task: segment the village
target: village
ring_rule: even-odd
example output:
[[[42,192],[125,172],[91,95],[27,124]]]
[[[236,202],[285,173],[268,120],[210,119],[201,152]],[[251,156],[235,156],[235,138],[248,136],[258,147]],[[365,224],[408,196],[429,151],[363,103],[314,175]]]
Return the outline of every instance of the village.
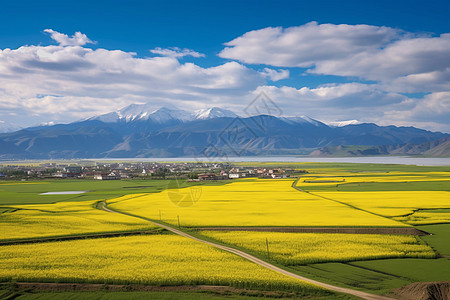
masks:
[[[192,181],[230,180],[233,179],[255,177],[273,179],[288,178],[294,173],[304,173],[307,171],[284,168],[253,167],[249,166],[234,166],[229,163],[178,162],[165,163],[167,162],[114,162],[110,163],[87,161],[66,163],[46,162],[30,165],[9,163],[4,165],[0,164],[0,180],[21,180],[44,179],[64,179],[68,178],[73,179],[111,180],[134,179],[147,179],[151,180],[170,179],[176,178]]]

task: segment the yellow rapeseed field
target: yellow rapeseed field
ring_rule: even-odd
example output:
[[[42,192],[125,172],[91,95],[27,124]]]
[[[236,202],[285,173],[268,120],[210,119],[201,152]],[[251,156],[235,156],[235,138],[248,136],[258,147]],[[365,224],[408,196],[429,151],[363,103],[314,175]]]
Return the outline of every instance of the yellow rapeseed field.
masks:
[[[354,183],[382,183],[380,182],[397,183],[413,182],[424,181],[448,181],[450,185],[450,178],[448,173],[444,172],[423,172],[419,174],[413,173],[400,172],[378,173],[366,172],[368,173],[355,173],[342,171],[338,172],[329,171],[329,172],[311,174],[307,174],[301,177],[297,184],[298,187],[306,187],[310,190],[314,191],[314,187],[327,186],[331,184],[338,184],[336,185]]]
[[[314,192],[314,194],[320,195],[332,199],[347,203],[356,207],[389,217],[399,216],[409,214],[414,212],[414,210],[422,208],[450,208],[450,192],[444,191],[388,191],[366,192],[341,192]]]
[[[397,258],[434,258],[436,255],[429,246],[419,243],[417,239],[413,236],[370,234],[339,234],[317,233],[291,233],[269,232],[231,231],[201,231],[201,234],[219,241],[256,252],[263,256],[268,256],[280,264],[289,265],[309,264],[313,263],[347,261],[374,259]],[[267,254],[267,249],[266,238],[269,246],[269,254]]]
[[[69,241],[61,242],[6,246],[0,247],[0,280],[8,280],[42,282],[80,282],[122,284],[130,283],[156,285],[227,285],[231,286],[296,291],[303,291],[309,293],[329,293],[321,288],[286,276],[257,265],[237,256],[198,242],[183,237],[167,234],[165,235],[156,235]]]
[[[449,172],[399,172],[379,173],[365,172],[365,173],[323,171],[302,176],[297,183],[297,187],[304,189],[312,194],[345,203],[355,207],[413,225],[440,223],[450,223],[450,210],[434,213],[426,211],[430,209],[450,208],[450,192],[446,191],[450,182]],[[354,187],[353,191],[343,191],[338,188],[346,185]],[[413,190],[401,190],[404,183],[407,188]],[[365,186],[376,190],[364,191]],[[392,185],[375,185],[378,183],[387,183]],[[395,183],[399,184],[399,190],[395,190]],[[444,187],[448,181],[447,188]],[[377,187],[381,189],[376,191]]]
[[[156,220],[160,219],[171,224],[177,225],[179,215],[181,225],[194,227],[205,226],[392,226],[396,227],[408,225],[365,212],[341,204],[299,191],[291,187],[295,180],[251,179],[235,181],[227,185],[215,186],[194,187],[177,190],[166,190],[159,193],[131,195],[119,198],[107,200],[111,208]],[[181,199],[191,194],[197,196],[196,201],[185,204]]]
[[[433,224],[450,223],[450,209],[444,210],[419,210],[409,215],[392,218],[399,221],[405,222],[409,224],[416,225]]]
[[[78,234],[136,230],[155,228],[151,223],[135,218],[119,214],[114,214],[96,209],[95,206],[96,201],[86,201],[82,202],[61,202],[53,204],[31,205],[17,205],[11,207],[17,209],[0,214],[0,240],[55,236]]]

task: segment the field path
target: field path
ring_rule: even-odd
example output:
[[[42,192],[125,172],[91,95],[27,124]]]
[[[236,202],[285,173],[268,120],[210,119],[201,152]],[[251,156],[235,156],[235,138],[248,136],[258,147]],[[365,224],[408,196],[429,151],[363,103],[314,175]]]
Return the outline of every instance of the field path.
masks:
[[[348,288],[339,287],[304,277],[280,268],[274,265],[260,259],[243,251],[198,238],[175,228],[140,216],[118,211],[108,208],[106,202],[103,200],[97,208],[113,213],[118,213],[138,218],[145,220],[176,234],[214,247],[234,254],[266,268],[300,280],[320,286],[332,291],[349,294],[355,296],[365,299],[372,300],[391,300],[392,298],[368,293]]]

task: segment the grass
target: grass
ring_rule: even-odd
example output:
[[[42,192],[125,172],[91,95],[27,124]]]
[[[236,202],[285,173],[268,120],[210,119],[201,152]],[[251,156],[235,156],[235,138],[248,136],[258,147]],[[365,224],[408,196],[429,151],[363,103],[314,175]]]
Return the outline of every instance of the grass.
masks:
[[[450,281],[450,260],[445,258],[435,259],[410,259],[390,259],[370,261],[352,262],[351,265],[362,267],[372,270],[389,274],[396,276],[409,278],[412,282],[421,281],[427,282],[438,281]]]
[[[4,246],[0,248],[0,280],[7,281],[101,283],[110,284],[182,285],[222,285],[243,288],[252,288],[266,290],[277,290],[294,291],[305,294],[320,295],[330,295],[325,289],[288,277],[255,264],[237,256],[212,247],[183,237],[167,234],[135,237],[125,237],[91,240],[84,240],[57,242],[51,244],[41,243],[21,245]]]
[[[256,252],[259,256],[271,258],[270,260],[280,264],[289,266],[296,265],[300,265],[323,262],[334,262],[403,257],[426,258],[433,258],[437,256],[430,247],[422,244],[413,236],[365,234],[339,234],[317,233],[291,233],[269,232],[231,231],[201,231],[201,234],[227,244],[239,247],[252,252]],[[269,247],[269,253],[266,252]]]
[[[130,231],[154,228],[151,224],[138,218],[105,212],[95,209],[95,202],[106,199],[111,208],[178,226],[178,216],[182,227],[196,232],[197,227],[218,226],[396,227],[423,224],[450,222],[449,188],[450,167],[426,167],[370,164],[318,163],[256,163],[263,167],[280,166],[301,170],[307,169],[309,173],[301,175],[299,186],[310,194],[291,188],[292,180],[276,180],[248,179],[208,183],[192,186],[181,180],[181,186],[167,180],[130,180],[108,181],[67,180],[31,181],[24,182],[0,181],[0,239],[18,239],[105,232]],[[197,284],[220,284],[269,290],[295,290],[301,295],[322,299],[347,298],[275,273],[230,254],[193,241],[169,234],[153,235],[18,245],[0,247],[0,279],[6,281],[14,280],[64,282],[132,283],[162,285]],[[267,257],[265,239],[268,238],[271,261],[278,265],[288,265],[304,276],[334,284],[379,293],[417,281],[436,281],[449,280],[450,259],[444,258],[435,259],[391,258],[425,255],[429,257],[435,256],[422,240],[443,255],[450,255],[450,223],[416,227],[434,234],[417,240],[413,237],[331,234],[243,232],[200,232],[209,240],[214,239],[249,251],[262,258]],[[42,292],[23,295],[24,299],[64,298],[77,299],[96,298],[115,299],[149,297],[148,292],[99,292]],[[228,296],[198,293],[152,292],[152,297],[172,299],[214,299]],[[42,192],[88,190],[86,194],[42,196]]]
[[[314,279],[345,287],[382,294],[389,292],[391,290],[411,283],[412,281],[405,278],[358,267],[343,263],[322,263],[303,266],[298,266],[292,267],[304,276]]]
[[[423,236],[422,239],[424,240],[437,251],[441,254],[446,255],[450,255],[450,224],[435,224],[437,225],[417,226],[417,228],[428,232],[433,234],[428,236]]]
[[[256,291],[249,291],[236,294],[230,293],[220,294],[216,294],[212,292],[127,292],[98,291],[92,292],[83,292],[79,291],[75,292],[17,292],[12,295],[19,295],[13,299],[22,300],[100,300],[98,299],[105,300],[145,300],[149,299],[172,300],[194,300],[198,299],[213,300],[231,299],[246,300],[254,300],[262,297],[266,298],[281,299],[300,299],[294,292],[293,295],[286,294],[284,295],[276,294],[272,296],[262,294]],[[335,294],[327,296],[322,295],[312,296],[308,296],[307,299],[322,300],[347,299],[357,299],[357,298],[342,294]],[[11,295],[10,291],[4,291],[4,295]],[[2,291],[0,289],[0,299],[2,295]]]
[[[37,204],[46,204],[64,201],[88,201],[114,198],[129,194],[154,193],[167,189],[172,180],[145,180],[141,179],[125,180],[113,180],[107,181],[75,179],[54,179],[43,181],[39,180],[22,182],[20,181],[0,181],[0,205]],[[58,192],[60,191],[88,191],[87,193],[75,195],[40,195],[41,193],[50,192]],[[218,185],[227,183],[223,181],[199,183],[189,183],[185,180],[179,182],[182,187],[187,187],[193,185]]]

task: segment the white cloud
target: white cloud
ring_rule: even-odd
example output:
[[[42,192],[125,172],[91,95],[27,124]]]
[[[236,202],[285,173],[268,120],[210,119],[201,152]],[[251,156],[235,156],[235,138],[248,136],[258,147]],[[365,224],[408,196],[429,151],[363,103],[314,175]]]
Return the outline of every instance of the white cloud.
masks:
[[[220,52],[220,57],[239,60],[246,63],[257,64],[263,64],[284,67],[311,67],[320,61],[342,59],[358,53],[382,47],[401,36],[401,32],[392,28],[363,25],[351,25],[317,24],[317,22],[311,22],[301,26],[288,28],[272,27],[248,32],[224,45],[228,46]]]
[[[312,89],[307,87],[298,89],[291,87],[259,86],[253,93],[254,97],[263,92],[276,103],[287,116],[304,115],[329,123],[339,120],[351,120],[356,119],[362,122],[371,122],[384,125],[413,126],[448,132],[450,128],[450,93],[434,93],[426,96],[422,99],[410,98],[400,94],[382,91],[376,84],[348,83],[321,86]]]
[[[264,68],[262,72],[260,72],[262,75],[268,78],[273,81],[278,81],[280,80],[289,78],[290,74],[289,70],[282,70],[284,69],[275,70],[268,68]]]
[[[0,49],[0,112],[0,119],[7,121],[12,120],[5,112],[21,112],[17,120],[27,125],[37,124],[50,121],[59,122],[68,122],[121,108],[132,103],[142,103],[153,102],[157,106],[172,104],[179,107],[192,109],[209,103],[216,105],[234,101],[265,82],[264,75],[237,62],[227,62],[220,65],[204,68],[191,63],[181,63],[175,56],[162,56],[139,58],[136,54],[119,50],[95,49],[80,45],[86,42],[78,42],[79,45],[69,45],[63,38],[55,37],[62,45],[38,46],[23,46],[17,49]]]
[[[281,67],[295,67],[308,68],[307,73],[355,77],[378,82],[387,90],[397,92],[436,92],[450,90],[450,34],[446,33],[439,36],[421,35],[404,32],[394,28],[363,25],[349,25],[319,24],[312,22],[301,26],[286,28],[277,27],[251,31],[225,44],[226,48],[221,51],[219,55],[224,58],[233,59],[252,64],[263,64]]]
[[[85,45],[91,40],[81,33],[70,37],[63,34],[53,37],[60,45],[40,46],[23,46],[16,49],[0,49],[0,120],[8,124],[13,123],[28,126],[46,122],[65,123],[116,110],[133,103],[152,103],[155,107],[171,105],[189,110],[214,106],[226,106],[239,114],[254,98],[257,94],[264,91],[284,111],[284,115],[307,115],[325,121],[357,119],[364,122],[392,123],[406,125],[425,126],[450,131],[449,93],[448,86],[450,68],[445,67],[445,55],[441,57],[444,67],[432,66],[428,55],[424,58],[417,54],[424,62],[408,67],[413,71],[389,70],[392,79],[373,84],[353,83],[321,85],[315,88],[307,87],[270,86],[267,82],[290,78],[289,70],[268,68],[258,71],[235,61],[226,62],[212,67],[204,67],[188,62],[180,62],[179,58],[188,55],[196,57],[201,54],[192,50],[175,48],[155,50],[159,56],[142,58],[133,53],[119,50],[93,49]],[[345,47],[355,44],[362,56],[367,55],[376,44],[379,49],[373,54],[379,64],[371,63],[370,58],[360,59],[348,64],[349,73],[359,69],[362,74],[373,69],[373,77],[386,71],[380,58],[376,58],[383,50],[400,56],[397,60],[399,65],[403,65],[401,51],[390,48],[400,47],[408,35],[394,29],[362,25],[357,27],[330,25],[324,26],[311,23],[306,28],[312,39],[315,33],[324,36],[330,29],[329,38],[340,42],[342,46],[336,48],[335,58],[329,61],[309,59],[311,72],[317,72],[322,67],[335,68],[341,72],[347,72],[344,67],[338,68],[337,63],[350,59],[352,52]],[[422,99],[409,98],[397,92],[399,85],[403,90],[416,91],[411,85],[421,87],[424,82],[437,90]],[[276,42],[295,45],[295,36],[304,29],[284,30],[274,28],[264,35],[280,36]],[[296,57],[295,51],[285,48],[285,55],[277,56],[275,51],[272,60],[282,62],[284,56],[288,62],[301,63]],[[438,37],[431,46],[439,53],[443,52],[446,37]],[[258,42],[259,30],[248,34]],[[351,34],[345,38],[341,36],[345,30],[350,30]],[[250,59],[259,59],[257,48]],[[301,76],[292,79],[301,82]],[[396,62],[393,58],[387,66]],[[288,39],[283,36],[289,31]],[[414,55],[405,53],[406,58]]]
[[[80,32],[77,32],[71,37],[65,34],[60,33],[51,29],[45,29],[44,32],[48,33],[52,39],[56,41],[60,46],[82,46],[88,43],[96,43],[92,41],[85,35]]]
[[[187,48],[181,49],[177,47],[167,48],[162,48],[158,47],[150,50],[151,53],[163,56],[174,57],[181,57],[190,56],[198,58],[201,57],[205,57],[205,55],[203,54]]]

